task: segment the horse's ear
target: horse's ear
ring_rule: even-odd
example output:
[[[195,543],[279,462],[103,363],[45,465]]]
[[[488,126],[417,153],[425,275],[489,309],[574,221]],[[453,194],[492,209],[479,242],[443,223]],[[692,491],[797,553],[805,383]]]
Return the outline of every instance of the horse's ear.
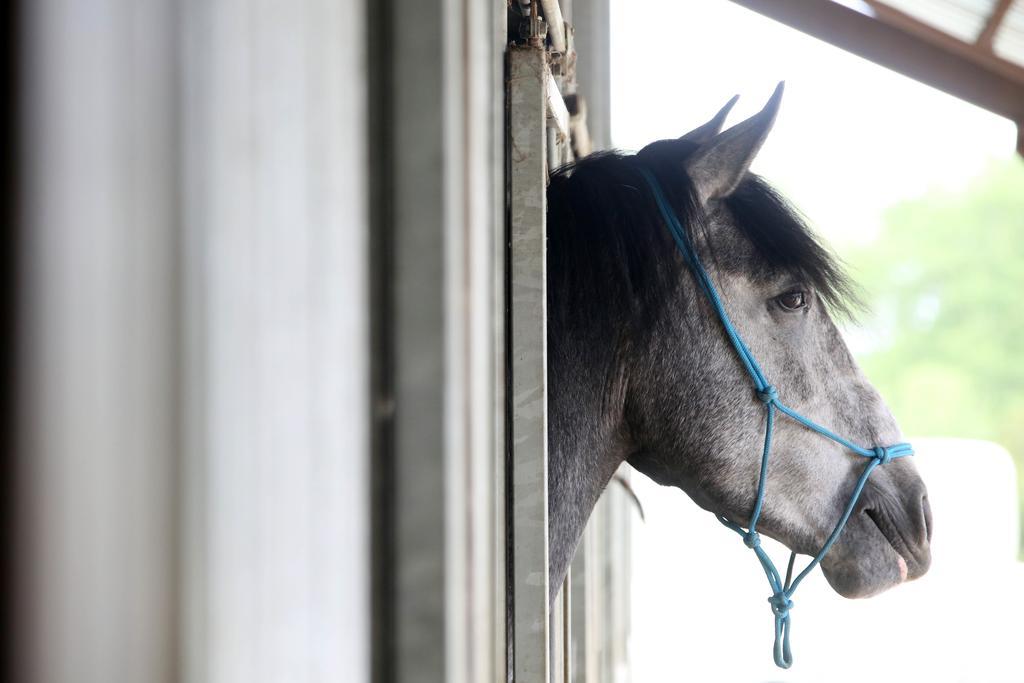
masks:
[[[686,169],[695,186],[699,200],[704,204],[711,200],[726,197],[736,189],[771,129],[777,114],[785,83],[780,82],[764,108],[756,115],[719,134],[694,152],[686,161]]]
[[[722,127],[730,111],[733,107],[740,96],[735,94],[719,111],[711,120],[680,137],[679,139],[689,141],[701,145],[705,144],[721,132]]]

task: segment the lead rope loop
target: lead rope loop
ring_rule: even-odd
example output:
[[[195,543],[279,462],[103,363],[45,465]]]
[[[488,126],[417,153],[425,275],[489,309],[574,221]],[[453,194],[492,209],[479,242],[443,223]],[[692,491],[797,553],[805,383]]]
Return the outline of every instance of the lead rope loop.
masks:
[[[899,443],[889,446],[861,447],[825,428],[782,403],[777,390],[766,378],[755,358],[731,322],[715,286],[692,246],[688,236],[665,197],[657,180],[650,170],[638,166],[639,172],[643,175],[655,199],[662,217],[684,261],[689,267],[700,288],[718,316],[726,334],[754,385],[756,396],[766,407],[765,436],[755,503],[747,530],[722,515],[715,515],[720,522],[740,535],[745,545],[755,552],[773,592],[768,600],[775,620],[773,655],[777,666],[787,670],[793,662],[790,646],[790,611],[793,606],[792,596],[799,584],[818,565],[842,532],[871,473],[877,466],[887,464],[896,458],[914,455],[909,443]],[[784,582],[770,558],[761,546],[756,527],[763,509],[776,410],[805,427],[843,446],[857,454],[869,459],[855,486],[850,499],[841,517],[821,549],[794,579],[792,575],[796,554],[791,553]]]

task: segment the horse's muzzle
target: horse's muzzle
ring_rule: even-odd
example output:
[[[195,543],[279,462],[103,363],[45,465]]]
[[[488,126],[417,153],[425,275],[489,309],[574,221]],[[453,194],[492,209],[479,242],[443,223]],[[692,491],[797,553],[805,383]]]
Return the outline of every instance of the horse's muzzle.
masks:
[[[931,558],[930,544],[932,528],[932,514],[926,490],[923,483],[918,483],[909,491],[896,495],[887,492],[884,486],[869,487],[865,492],[862,512],[877,528],[892,547],[906,563],[906,580],[913,580],[925,574],[930,566]]]

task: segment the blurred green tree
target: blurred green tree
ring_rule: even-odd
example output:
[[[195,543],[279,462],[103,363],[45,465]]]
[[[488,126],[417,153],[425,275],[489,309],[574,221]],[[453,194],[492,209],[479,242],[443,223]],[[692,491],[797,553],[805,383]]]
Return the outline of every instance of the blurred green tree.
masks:
[[[865,326],[872,333],[873,345],[859,354],[864,370],[886,398],[906,433],[986,439],[999,443],[1009,450],[1016,461],[1021,504],[1021,528],[1024,535],[1024,163],[1016,159],[993,166],[960,194],[933,192],[887,210],[879,239],[868,247],[854,251],[850,262],[857,280],[862,283],[871,314]]]

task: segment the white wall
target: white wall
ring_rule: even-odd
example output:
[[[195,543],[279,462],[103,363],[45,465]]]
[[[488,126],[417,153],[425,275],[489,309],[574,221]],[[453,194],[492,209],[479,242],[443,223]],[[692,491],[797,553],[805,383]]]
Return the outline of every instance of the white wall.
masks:
[[[366,68],[363,2],[42,0],[22,4],[24,177],[21,251],[19,468],[21,472],[18,587],[21,679],[58,683],[196,681],[369,680],[369,484]]]

